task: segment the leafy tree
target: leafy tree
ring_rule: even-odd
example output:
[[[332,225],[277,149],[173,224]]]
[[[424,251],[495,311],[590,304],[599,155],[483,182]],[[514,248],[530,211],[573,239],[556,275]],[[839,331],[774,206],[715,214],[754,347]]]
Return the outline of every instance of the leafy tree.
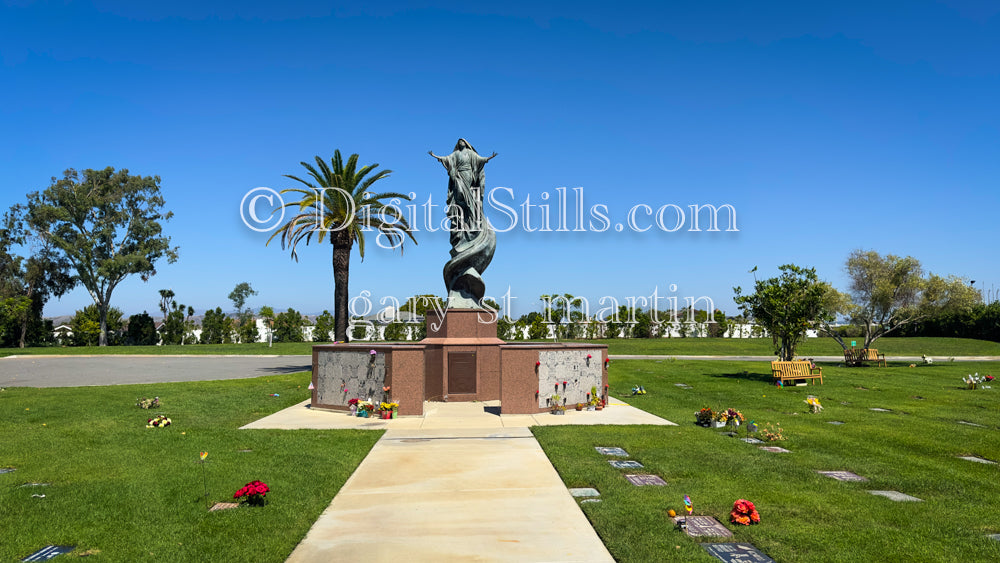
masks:
[[[231,343],[233,330],[232,319],[223,313],[221,307],[218,307],[214,310],[207,310],[203,318],[202,323],[201,344],[216,344]]]
[[[101,321],[102,314],[96,304],[91,304],[77,311],[69,323],[73,333],[72,342],[74,346],[93,346],[98,345],[102,331],[100,319]],[[104,313],[105,323],[104,333],[108,342],[113,344],[117,342],[123,326],[123,312],[115,307],[111,307]]]
[[[331,335],[334,329],[334,317],[328,310],[324,310],[321,314],[317,316],[313,332],[313,342],[332,342]]]
[[[446,300],[432,294],[421,294],[423,295],[411,296],[400,308],[400,312],[411,312],[415,315],[425,317],[428,309],[443,311],[446,307]]]
[[[156,345],[159,339],[156,331],[154,319],[146,312],[130,316],[128,322],[125,338],[128,345]]]
[[[159,176],[131,176],[126,169],[118,170],[108,167],[102,170],[84,170],[82,175],[71,169],[42,192],[28,194],[27,222],[32,230],[63,254],[76,270],[78,280],[86,287],[99,311],[99,345],[107,345],[108,317],[113,290],[130,275],[138,274],[144,282],[156,273],[155,263],[164,257],[171,263],[177,260],[177,247],[170,247],[170,238],[162,235],[161,221],[168,221],[173,214],[161,212],[165,203],[160,193]]]
[[[296,206],[299,212],[272,234],[267,243],[279,236],[283,248],[290,247],[292,259],[297,260],[297,245],[303,241],[308,245],[315,233],[319,244],[328,236],[333,250],[335,340],[347,341],[349,290],[348,286],[351,250],[356,241],[362,261],[365,253],[365,230],[372,228],[378,231],[378,237],[384,237],[390,248],[402,247],[407,236],[416,243],[401,208],[383,200],[411,200],[407,195],[393,192],[376,193],[370,190],[375,182],[389,176],[390,170],[381,170],[369,176],[379,164],[373,164],[357,169],[358,154],[352,154],[344,164],[339,150],[336,150],[329,165],[317,155],[315,167],[305,162],[300,163],[308,170],[311,181],[291,175],[285,175],[307,187],[283,190],[282,193],[296,193],[302,197],[299,201],[286,203],[285,207]]]
[[[169,289],[159,289],[160,301],[160,310],[162,314],[162,318],[166,323],[167,316],[171,309],[171,305],[174,304],[174,300],[175,294],[173,290]]]
[[[406,339],[406,324],[402,322],[392,322],[386,325],[384,333],[384,339],[387,341],[402,341]]]
[[[227,296],[232,302],[236,313],[242,313],[244,309],[244,306],[249,297],[258,295],[258,292],[254,290],[248,282],[241,282],[235,286],[234,290]]]
[[[36,235],[24,222],[24,207],[16,204],[4,215],[0,230],[0,300],[5,300],[3,327],[0,337],[0,345],[26,347],[29,343],[34,344],[50,341],[51,335],[42,317],[43,307],[50,297],[60,297],[76,285],[76,279],[72,276],[70,263],[56,250],[51,242]],[[31,254],[27,258],[14,254],[14,246],[30,248]]]
[[[172,302],[170,306],[170,310],[165,317],[161,335],[162,339],[164,345],[183,345],[186,336],[190,328],[185,317],[185,312],[193,313],[193,308]]]
[[[280,342],[300,342],[304,341],[303,328],[307,322],[300,313],[289,307],[286,312],[279,313],[276,317],[274,323],[274,340]]]
[[[831,295],[837,292],[828,284],[819,280],[814,268],[804,268],[791,264],[779,266],[780,276],[763,280],[755,280],[755,292],[744,296],[740,287],[734,287],[735,302],[747,317],[752,319],[769,332],[775,347],[775,353],[782,360],[793,360],[797,346],[808,329],[820,323],[832,321],[838,311],[831,309]]]
[[[852,252],[846,263],[846,270],[851,282],[849,291],[853,306],[850,311],[850,320],[862,328],[865,349],[869,347],[874,341],[907,325],[950,311],[969,311],[973,305],[981,302],[981,295],[963,279],[955,276],[942,277],[932,274],[925,276],[919,261],[909,256],[904,258],[893,255],[882,256],[873,251],[863,251],[859,249]]]

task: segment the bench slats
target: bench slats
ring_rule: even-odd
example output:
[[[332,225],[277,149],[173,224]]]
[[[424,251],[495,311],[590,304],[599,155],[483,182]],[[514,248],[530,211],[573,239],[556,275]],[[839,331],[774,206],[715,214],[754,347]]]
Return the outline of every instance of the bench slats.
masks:
[[[819,379],[820,383],[823,384],[822,375],[822,368],[818,367],[814,368],[810,367],[810,362],[806,361],[772,361],[771,364],[773,377],[783,383],[786,381],[804,379],[810,379],[815,385],[815,379]]]

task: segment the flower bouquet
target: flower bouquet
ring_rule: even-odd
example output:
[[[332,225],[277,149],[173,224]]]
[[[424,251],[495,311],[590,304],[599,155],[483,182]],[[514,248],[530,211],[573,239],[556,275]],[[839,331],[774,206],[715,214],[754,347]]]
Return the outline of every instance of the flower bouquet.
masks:
[[[756,524],[760,522],[760,516],[752,502],[744,499],[739,499],[734,503],[734,507],[730,514],[730,519],[731,523],[745,525],[749,526],[751,523]]]
[[[396,418],[396,414],[399,406],[399,404],[395,402],[381,402],[379,406],[379,410],[381,414],[381,418],[386,419]]]
[[[270,488],[263,482],[258,480],[254,480],[238,490],[233,496],[233,498],[251,506],[263,506],[267,503],[265,497]]]
[[[704,427],[708,427],[713,420],[714,416],[713,410],[709,407],[704,407],[695,413],[696,419],[697,424]]]
[[[773,426],[771,423],[767,423],[766,427],[759,430],[757,435],[761,440],[765,442],[780,441],[785,440],[782,429],[779,424]]]
[[[161,405],[158,396],[150,399],[143,397],[138,399],[137,400],[137,404],[140,408],[145,409],[157,408]]]
[[[348,400],[348,405],[351,417],[357,415],[359,399],[357,398],[353,398]]]
[[[983,376],[979,376],[978,372],[973,375],[968,375],[963,378],[963,381],[966,385],[966,389],[975,389],[979,388],[986,389],[992,388],[988,385],[984,385],[984,383],[993,381],[994,377],[990,375]]]
[[[155,417],[148,419],[146,427],[149,428],[162,428],[168,426],[172,423],[171,419],[163,415],[159,415]]]
[[[374,411],[375,408],[372,402],[365,400],[359,400],[357,404],[357,417],[370,417]]]
[[[814,396],[808,396],[805,401],[810,407],[810,412],[813,414],[817,414],[823,410],[823,408],[818,398]]]

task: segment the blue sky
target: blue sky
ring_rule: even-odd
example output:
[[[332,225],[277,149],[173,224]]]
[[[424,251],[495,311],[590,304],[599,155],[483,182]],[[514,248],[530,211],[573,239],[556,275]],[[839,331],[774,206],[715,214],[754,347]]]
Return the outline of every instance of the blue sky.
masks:
[[[334,308],[330,245],[301,248],[299,262],[241,221],[240,202],[250,189],[295,187],[283,174],[301,174],[300,161],[331,157],[335,149],[394,171],[380,186],[443,204],[448,177],[426,151],[445,154],[464,136],[483,154],[500,153],[487,167],[487,186],[511,189],[507,205],[548,203],[557,229],[557,188],[583,188],[585,209],[605,204],[612,225],[624,223],[632,206],[728,204],[736,209],[738,232],[700,232],[659,230],[642,212],[637,217],[649,231],[525,232],[520,226],[498,236],[497,253],[485,275],[488,295],[512,294],[515,315],[536,309],[540,293],[565,292],[590,298],[636,296],[706,296],[733,315],[733,285],[752,286],[751,268],[768,277],[786,262],[815,267],[822,278],[845,290],[844,260],[855,247],[917,257],[929,272],[964,276],[986,290],[999,285],[996,236],[1000,165],[1000,8],[988,2],[826,3],[781,2],[599,3],[380,3],[379,7],[330,7],[321,3],[175,2],[146,7],[134,2],[31,2],[4,0],[0,4],[0,207],[6,209],[66,170],[111,166],[161,178],[162,193],[175,216],[165,227],[181,254],[147,283],[131,278],[114,293],[113,304],[128,313],[157,310],[158,288],[173,288],[180,302],[203,309],[230,306],[227,294],[245,280],[261,293],[249,302],[312,313]],[[352,257],[351,295],[369,291],[375,308],[382,297],[445,292],[440,270],[448,257],[447,233],[419,231],[401,255],[370,244],[364,261]],[[70,314],[92,301],[82,288],[46,306],[46,315]],[[494,224],[509,224],[501,212],[486,210]]]

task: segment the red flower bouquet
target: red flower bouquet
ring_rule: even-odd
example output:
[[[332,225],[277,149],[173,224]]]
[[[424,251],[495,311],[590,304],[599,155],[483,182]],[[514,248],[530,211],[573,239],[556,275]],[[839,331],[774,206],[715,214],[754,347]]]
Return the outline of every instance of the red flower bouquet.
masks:
[[[730,519],[731,523],[745,525],[755,524],[760,522],[760,516],[753,503],[744,499],[739,499],[734,503],[734,507],[730,514]]]
[[[262,506],[266,504],[265,497],[270,488],[263,482],[258,480],[254,480],[238,490],[233,496],[234,499],[240,499],[240,501],[253,506]]]

